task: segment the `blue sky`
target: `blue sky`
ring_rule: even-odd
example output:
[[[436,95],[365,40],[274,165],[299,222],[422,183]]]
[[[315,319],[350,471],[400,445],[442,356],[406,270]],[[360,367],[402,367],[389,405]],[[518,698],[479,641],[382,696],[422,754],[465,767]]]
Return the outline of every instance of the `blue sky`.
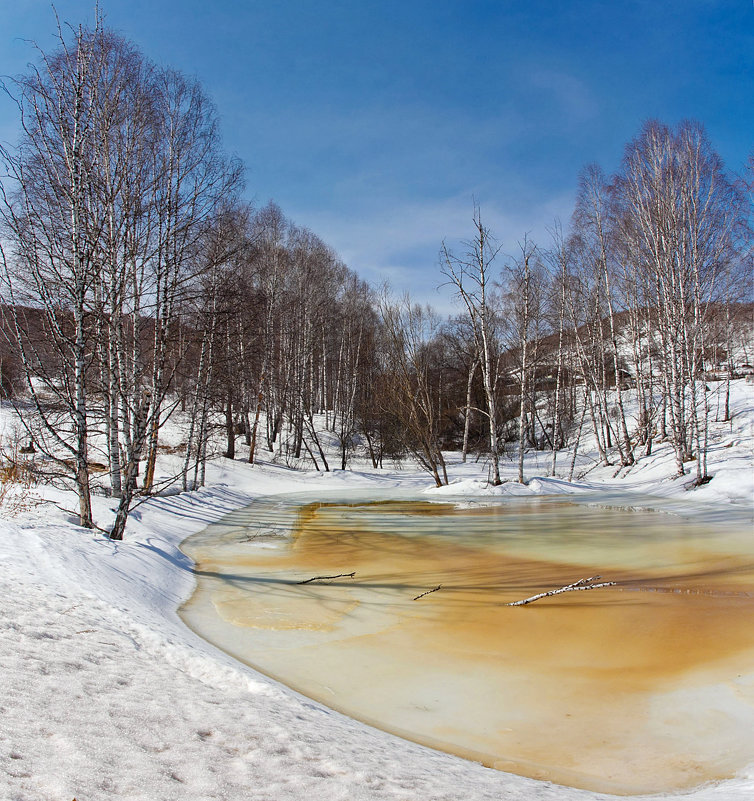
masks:
[[[289,217],[319,234],[363,277],[374,284],[388,278],[394,286],[443,308],[448,300],[435,290],[439,280],[437,253],[444,237],[452,243],[471,234],[472,198],[480,202],[483,216],[509,253],[526,232],[546,245],[546,230],[556,217],[569,221],[579,169],[595,160],[609,173],[618,167],[624,146],[648,117],[674,123],[687,116],[701,121],[729,167],[740,171],[754,145],[754,9],[751,0],[571,0],[564,2],[525,0],[350,0],[102,0],[106,23],[137,44],[148,57],[198,77],[219,110],[226,147],[247,164],[248,196],[260,204],[274,198]],[[55,23],[48,0],[4,0],[0,4],[0,74],[23,72],[34,54],[26,39],[51,48]],[[94,0],[58,0],[55,5],[62,20],[75,24],[92,20]],[[17,120],[8,102],[0,102],[0,139],[14,140]]]

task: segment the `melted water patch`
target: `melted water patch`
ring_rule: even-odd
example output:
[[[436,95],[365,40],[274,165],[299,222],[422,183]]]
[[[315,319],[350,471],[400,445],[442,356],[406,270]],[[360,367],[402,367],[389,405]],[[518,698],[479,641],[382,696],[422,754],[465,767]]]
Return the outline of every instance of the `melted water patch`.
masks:
[[[188,540],[184,548],[197,564],[197,591],[181,613],[190,626],[229,653],[305,694],[351,716],[411,739],[517,773],[585,788],[626,794],[679,789],[730,776],[754,760],[754,550],[748,530],[652,512],[614,509],[548,498],[489,503],[431,503],[400,500],[377,503],[259,503]],[[506,607],[506,603],[598,573],[618,586],[555,596],[525,607]],[[355,572],[355,576],[299,583],[313,577]]]

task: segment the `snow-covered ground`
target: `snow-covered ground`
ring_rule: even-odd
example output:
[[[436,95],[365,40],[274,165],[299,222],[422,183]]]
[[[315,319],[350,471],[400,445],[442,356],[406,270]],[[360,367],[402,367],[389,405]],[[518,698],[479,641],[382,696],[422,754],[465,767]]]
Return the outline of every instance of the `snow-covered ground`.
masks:
[[[581,482],[574,484],[548,477],[549,455],[527,457],[528,487],[509,483],[494,489],[486,486],[487,465],[451,463],[452,487],[434,489],[428,476],[405,465],[399,470],[372,471],[359,462],[352,470],[323,474],[217,459],[208,466],[205,490],[155,498],[135,509],[122,544],[77,527],[73,516],[59,508],[74,508],[73,499],[49,488],[34,488],[31,498],[56,502],[14,504],[8,496],[0,511],[0,799],[22,801],[96,801],[100,799],[290,799],[423,801],[469,799],[586,801],[610,796],[542,783],[493,770],[401,740],[330,711],[228,657],[187,629],[175,611],[193,590],[191,564],[178,548],[182,540],[232,510],[271,493],[403,487],[453,494],[576,492],[606,486],[675,498],[684,503],[752,508],[754,501],[754,384],[734,383],[733,421],[714,425],[709,484],[687,492],[690,480],[670,480],[674,464],[667,445],[617,477],[614,468],[592,468],[588,455],[580,460]],[[754,796],[753,765],[736,778],[681,794],[695,801],[750,801]],[[95,518],[103,527],[111,520],[112,500],[95,497]],[[505,476],[514,478],[514,462],[505,463]],[[567,455],[559,461],[566,471]]]

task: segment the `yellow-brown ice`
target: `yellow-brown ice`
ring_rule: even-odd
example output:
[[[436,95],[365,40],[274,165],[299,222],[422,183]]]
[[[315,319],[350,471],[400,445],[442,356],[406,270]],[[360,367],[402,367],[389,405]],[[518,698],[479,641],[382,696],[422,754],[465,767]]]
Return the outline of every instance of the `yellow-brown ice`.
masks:
[[[229,653],[305,694],[358,719],[415,740],[508,771],[578,787],[622,794],[680,789],[731,776],[754,760],[754,557],[741,536],[715,538],[667,515],[593,510],[567,503],[493,506],[460,510],[449,504],[394,503],[347,506],[314,504],[301,508],[292,538],[262,549],[247,540],[215,549],[207,539],[185,548],[197,563],[198,590],[182,612],[187,623]],[[619,526],[638,525],[642,536],[600,544],[600,538],[553,532],[553,526],[593,525],[598,514],[623,516]],[[524,607],[506,607],[506,603],[598,573],[619,586],[555,596]],[[507,524],[525,536],[471,536],[476,526],[503,530]],[[669,525],[684,525],[684,537],[651,536]],[[354,572],[356,577],[297,584],[310,577]],[[414,602],[413,597],[440,584],[443,588]],[[422,536],[409,534],[411,522],[421,524]],[[432,533],[442,524],[444,536]]]

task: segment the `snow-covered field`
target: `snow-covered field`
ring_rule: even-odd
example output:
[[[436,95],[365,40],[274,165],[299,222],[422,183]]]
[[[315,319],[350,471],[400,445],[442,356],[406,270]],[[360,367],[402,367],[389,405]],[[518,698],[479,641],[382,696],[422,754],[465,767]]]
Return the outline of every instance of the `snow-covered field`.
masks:
[[[208,466],[205,490],[151,499],[134,511],[122,544],[77,527],[72,516],[59,508],[74,508],[74,499],[49,488],[34,488],[32,497],[58,503],[26,503],[16,510],[8,497],[0,512],[0,799],[18,801],[97,801],[101,799],[323,799],[382,799],[393,801],[548,799],[585,801],[609,796],[543,783],[499,772],[415,745],[332,712],[244,666],[200,639],[182,623],[175,610],[193,591],[191,564],[178,548],[184,538],[260,495],[284,492],[406,487],[458,494],[576,492],[588,488],[612,486],[720,508],[754,505],[754,385],[738,381],[734,386],[732,422],[715,424],[709,484],[687,492],[691,480],[670,480],[674,462],[667,446],[658,446],[652,456],[615,478],[615,468],[593,468],[587,456],[581,462],[582,482],[575,484],[549,478],[549,455],[533,455],[527,459],[527,488],[511,483],[493,489],[486,486],[487,466],[451,463],[452,488],[433,489],[427,475],[411,469],[372,471],[359,462],[352,470],[327,474],[293,471],[273,464],[248,465],[219,458]],[[750,801],[754,796],[754,765],[734,779],[681,794],[695,801]],[[95,518],[104,527],[110,520],[113,501],[95,497]],[[512,480],[516,465],[506,462],[505,475]]]

